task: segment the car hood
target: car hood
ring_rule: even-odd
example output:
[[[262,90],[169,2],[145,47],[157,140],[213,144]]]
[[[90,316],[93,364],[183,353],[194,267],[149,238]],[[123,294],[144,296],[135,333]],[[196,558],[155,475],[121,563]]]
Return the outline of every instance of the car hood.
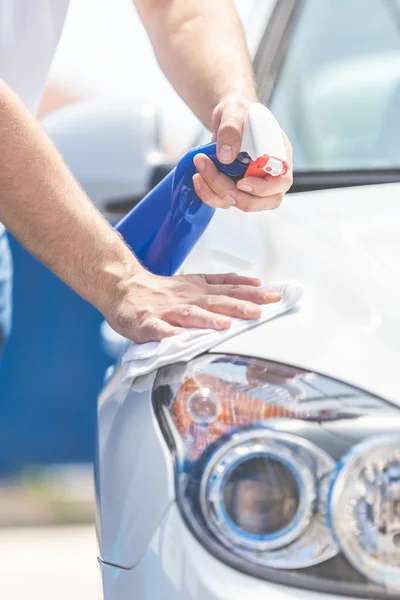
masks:
[[[306,292],[298,308],[290,313],[240,334],[213,348],[212,352],[236,353],[268,359],[305,368],[340,379],[400,404],[399,380],[396,369],[400,355],[400,184],[385,185],[288,195],[283,208],[273,213],[246,215],[235,210],[220,211],[185,265],[185,272],[202,271],[235,270],[244,273],[261,273],[265,281],[296,279],[304,283]]]

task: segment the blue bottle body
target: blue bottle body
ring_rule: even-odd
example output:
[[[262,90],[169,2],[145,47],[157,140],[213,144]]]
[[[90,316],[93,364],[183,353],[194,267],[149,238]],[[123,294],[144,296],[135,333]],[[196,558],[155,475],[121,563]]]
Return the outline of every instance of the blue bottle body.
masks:
[[[202,202],[197,195],[194,189],[192,178],[197,171],[193,162],[194,156],[199,153],[207,154],[222,172],[236,180],[242,178],[248,167],[248,158],[241,156],[230,165],[225,165],[219,162],[216,156],[216,144],[212,143],[189,150],[173,170],[152,190],[142,199],[140,203],[125,216],[116,227],[143,265],[152,272],[158,275],[173,275],[179,268],[210,222],[215,210]]]

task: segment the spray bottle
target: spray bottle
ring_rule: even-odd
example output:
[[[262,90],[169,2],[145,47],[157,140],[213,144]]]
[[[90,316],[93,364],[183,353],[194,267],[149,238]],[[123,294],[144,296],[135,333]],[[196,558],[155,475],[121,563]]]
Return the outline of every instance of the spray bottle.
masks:
[[[247,176],[259,177],[284,175],[289,168],[280,128],[278,122],[268,109],[261,104],[255,103],[250,106],[248,117],[244,125],[241,150],[237,158],[233,163],[226,165],[219,162],[216,155],[216,143],[211,143],[191,149],[182,157],[177,166],[124,217],[116,227],[137,257],[147,269],[158,275],[173,275],[177,271],[212,219],[215,209],[203,203],[195,192],[192,177],[197,172],[193,160],[194,156],[199,153],[206,154],[214,163],[220,171],[236,181]]]

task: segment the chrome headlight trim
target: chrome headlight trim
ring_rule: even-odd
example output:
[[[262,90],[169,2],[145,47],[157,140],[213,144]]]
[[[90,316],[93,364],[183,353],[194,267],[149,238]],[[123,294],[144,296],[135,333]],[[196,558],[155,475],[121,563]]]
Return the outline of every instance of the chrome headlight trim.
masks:
[[[400,591],[400,435],[373,436],[354,446],[339,463],[331,484],[329,498],[329,521],[340,548],[354,567],[376,582],[394,591]],[[396,473],[396,480],[392,485],[387,476],[390,465]],[[399,540],[397,545],[395,538]]]

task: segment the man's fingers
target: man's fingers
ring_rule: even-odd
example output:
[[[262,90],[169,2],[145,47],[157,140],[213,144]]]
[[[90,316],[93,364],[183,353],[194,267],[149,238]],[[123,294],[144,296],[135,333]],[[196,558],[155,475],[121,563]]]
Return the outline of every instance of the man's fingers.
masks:
[[[225,273],[223,274],[205,274],[204,277],[208,284],[222,285],[226,284],[235,285],[243,285],[254,286],[258,287],[261,286],[262,281],[258,278],[239,275],[235,273]]]
[[[225,164],[229,164],[234,161],[240,150],[241,144],[242,128],[238,122],[230,121],[221,122],[217,135],[217,156],[220,161]]]
[[[219,125],[216,136],[217,146],[217,157],[222,163],[227,164],[233,162],[240,150],[242,137],[243,126],[248,113],[248,104],[233,101],[227,103],[222,111]]]
[[[212,295],[205,296],[199,301],[199,305],[203,307],[208,311],[215,313],[220,313],[231,317],[247,319],[255,319],[260,317],[261,313],[261,307],[259,304],[226,296]]]
[[[260,190],[264,195],[260,196],[247,193],[239,190],[233,180],[218,171],[217,167],[213,163],[208,157],[202,154],[198,154],[194,159],[194,163],[199,172],[194,176],[193,180],[196,192],[202,201],[211,206],[218,208],[227,208],[234,206],[245,212],[252,212],[268,210],[272,210],[278,207],[283,197],[285,189],[289,182],[286,183],[285,175],[278,178],[269,177],[258,180],[256,178],[248,178],[248,179],[255,180],[258,186],[264,188]],[[277,193],[273,193],[273,189],[276,184],[272,179],[281,179],[280,187],[283,186],[284,190]],[[268,191],[270,186],[272,186],[272,191]],[[243,181],[247,182],[247,177]]]
[[[219,196],[214,192],[203,178],[199,174],[195,174],[193,178],[194,187],[197,194],[202,201],[206,204],[215,208],[220,208],[227,209],[232,207],[236,205],[236,201],[228,194],[223,198]]]
[[[218,195],[200,175],[196,174],[193,178],[194,185],[196,193],[203,202],[211,207],[225,209],[235,207],[244,212],[257,212],[269,210],[273,210],[279,207],[284,197],[283,193],[262,197],[255,196],[242,192],[231,190],[224,192],[223,196]]]
[[[288,171],[285,175],[281,175],[277,177],[269,175],[265,177],[246,177],[240,180],[237,184],[237,189],[243,192],[259,197],[266,197],[278,194],[283,194],[287,192],[291,186],[293,181],[292,172]]]
[[[165,338],[174,336],[186,330],[183,328],[174,326],[168,323],[163,320],[154,318],[155,319],[150,319],[144,323],[142,327],[135,329],[132,335],[127,334],[128,338],[137,343],[143,343],[151,341],[160,341]]]
[[[181,305],[168,312],[163,316],[168,322],[185,327],[209,328],[219,330],[223,330],[229,328],[231,324],[231,320],[225,311],[219,311],[223,314],[216,314],[201,307],[198,302],[198,305]]]
[[[198,173],[193,178],[194,186],[197,194],[204,203],[215,208],[220,208],[227,209],[234,206],[244,212],[256,212],[268,210],[273,210],[279,207],[283,198],[284,194],[282,193],[262,198],[234,190],[229,190],[222,196],[218,195]]]
[[[273,210],[279,207],[283,199],[284,195],[282,194],[279,194],[265,198],[252,197],[251,195],[246,195],[247,197],[243,200],[237,201],[237,208],[245,212],[257,212],[269,210]]]
[[[216,166],[209,157],[199,152],[194,158],[194,164],[202,178],[202,179],[211,189],[215,193],[222,199],[230,193],[238,194],[235,182],[229,177],[220,172]]]
[[[200,175],[195,175],[193,179],[198,195],[202,194],[206,199],[200,196],[203,201],[213,206],[227,208],[236,204],[238,199],[246,195],[242,192],[238,191],[235,182],[229,177],[220,172],[212,161],[205,154],[197,154],[194,159],[194,163]]]
[[[220,295],[260,305],[276,302],[280,300],[281,295],[278,291],[260,287],[241,285],[224,285],[220,286],[212,286],[205,292],[211,295],[216,295],[218,299]]]

